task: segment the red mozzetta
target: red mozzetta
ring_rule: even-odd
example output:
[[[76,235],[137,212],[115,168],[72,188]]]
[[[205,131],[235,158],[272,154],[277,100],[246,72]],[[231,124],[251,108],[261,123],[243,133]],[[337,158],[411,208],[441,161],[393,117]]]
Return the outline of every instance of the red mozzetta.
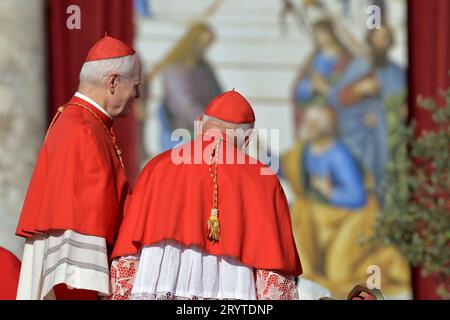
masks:
[[[45,233],[50,230],[72,230],[80,233],[102,237],[112,244],[121,221],[123,209],[129,190],[129,185],[122,166],[114,146],[114,136],[111,129],[112,121],[107,116],[90,104],[79,98],[73,97],[51,127],[48,135],[40,151],[29,186],[16,232],[18,236],[29,237],[37,233]]]
[[[186,245],[197,245],[210,254],[233,256],[244,264],[255,268],[275,270],[298,276],[302,271],[292,232],[290,216],[287,200],[276,175],[261,175],[261,169],[264,165],[249,157],[227,142],[221,144],[222,150],[218,153],[224,155],[223,150],[231,149],[233,154],[243,156],[246,164],[219,164],[218,178],[219,192],[218,206],[220,213],[221,234],[220,241],[213,243],[207,239],[207,222],[210,214],[213,183],[210,176],[208,163],[202,161],[198,164],[178,164],[174,157],[183,158],[186,162],[206,153],[214,147],[214,141],[203,134],[204,140],[200,137],[189,143],[170,151],[160,154],[147,164],[140,176],[126,212],[113,253],[113,257],[124,256],[137,253],[142,246],[149,245],[165,239],[174,239]]]

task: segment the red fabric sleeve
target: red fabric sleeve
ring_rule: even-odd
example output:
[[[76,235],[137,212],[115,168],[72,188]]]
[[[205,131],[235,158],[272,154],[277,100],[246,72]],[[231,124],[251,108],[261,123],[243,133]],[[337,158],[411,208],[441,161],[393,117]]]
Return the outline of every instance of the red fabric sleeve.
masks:
[[[6,249],[0,247],[0,300],[15,300],[16,298],[17,290],[19,279],[21,263],[17,257]]]

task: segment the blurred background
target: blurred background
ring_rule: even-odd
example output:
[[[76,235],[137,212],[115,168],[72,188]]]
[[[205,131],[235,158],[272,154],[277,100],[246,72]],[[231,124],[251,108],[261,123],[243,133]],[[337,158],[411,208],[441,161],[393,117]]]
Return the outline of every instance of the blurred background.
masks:
[[[135,47],[143,64],[143,82],[141,98],[128,118],[116,121],[115,126],[130,180],[134,182],[142,166],[155,155],[176,145],[170,135],[175,128],[184,128],[193,132],[193,122],[215,95],[234,88],[248,99],[256,112],[256,129],[278,129],[279,139],[271,147],[280,158],[279,176],[291,207],[293,228],[304,271],[302,278],[322,286],[334,297],[343,298],[355,284],[381,280],[381,290],[388,298],[411,299],[439,298],[437,289],[447,272],[434,268],[439,275],[423,274],[425,255],[408,256],[409,246],[422,246],[392,232],[410,208],[409,145],[421,131],[437,128],[429,112],[419,107],[417,96],[421,95],[434,99],[438,105],[445,105],[445,99],[439,94],[449,86],[450,53],[449,26],[450,4],[445,0],[422,1],[418,0],[140,0],[73,0],[0,0],[0,151],[0,245],[21,260],[23,240],[13,235],[35,159],[49,122],[58,107],[66,102],[76,92],[79,71],[89,48],[106,33]],[[258,158],[258,143],[263,144],[271,138],[261,135],[255,137],[249,152]],[[449,254],[439,251],[433,255],[445,258],[435,263],[444,268]],[[412,136],[407,136],[411,121],[417,122]],[[335,196],[330,195],[330,189],[337,190]],[[397,206],[404,201],[406,208]]]

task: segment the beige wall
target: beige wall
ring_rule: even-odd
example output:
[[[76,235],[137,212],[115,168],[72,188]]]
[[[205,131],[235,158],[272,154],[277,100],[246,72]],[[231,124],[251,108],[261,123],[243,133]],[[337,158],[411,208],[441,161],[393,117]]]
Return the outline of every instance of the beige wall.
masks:
[[[9,0],[0,0],[0,7],[0,246],[7,248],[21,258],[22,252],[23,240],[14,235],[23,200],[38,151],[42,141],[45,128],[46,115],[45,96],[46,87],[45,78],[45,55],[44,0],[25,1]]]

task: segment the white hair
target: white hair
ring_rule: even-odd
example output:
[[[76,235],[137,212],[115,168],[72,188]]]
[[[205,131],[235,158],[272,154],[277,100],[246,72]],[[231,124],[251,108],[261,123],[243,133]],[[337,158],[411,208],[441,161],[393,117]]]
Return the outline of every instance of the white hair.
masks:
[[[254,127],[254,123],[235,123],[224,121],[220,119],[214,117],[208,116],[204,114],[201,122],[201,126],[204,127],[207,122],[215,122],[233,131],[234,132],[229,133],[236,138],[237,148],[241,149],[245,146],[245,137],[249,135],[249,130],[252,130]]]
[[[84,63],[80,72],[80,84],[86,82],[94,84],[101,84],[106,78],[112,74],[117,74],[123,78],[129,78],[132,74],[134,64],[136,59],[136,54],[122,57],[110,59],[91,61]]]
[[[216,122],[228,128],[233,129],[241,129],[244,131],[246,131],[253,128],[255,124],[251,123],[235,123],[224,121],[220,119],[214,117],[208,116],[204,114],[202,118],[202,126],[203,126],[209,121],[211,121]]]

